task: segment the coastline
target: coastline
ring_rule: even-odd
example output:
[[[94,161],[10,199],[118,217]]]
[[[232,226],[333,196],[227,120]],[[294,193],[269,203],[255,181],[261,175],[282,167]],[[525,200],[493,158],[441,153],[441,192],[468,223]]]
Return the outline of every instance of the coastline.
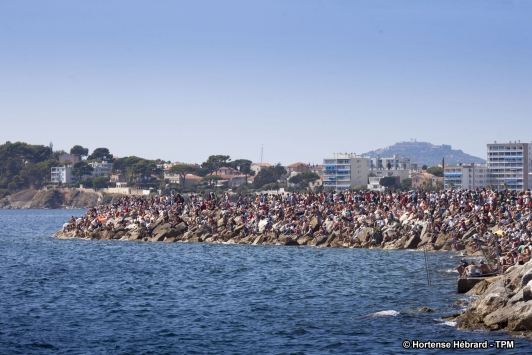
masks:
[[[206,199],[193,195],[188,203],[181,195],[145,198],[137,197],[124,197],[109,205],[101,205],[89,209],[83,217],[72,217],[54,237],[65,239],[116,240],[146,242],[177,242],[301,246],[344,248],[401,249],[431,251],[453,251],[473,257],[484,258],[492,271],[499,262],[500,243],[508,240],[504,232],[507,216],[515,216],[515,224],[529,222],[529,214],[522,220],[521,207],[509,207],[512,214],[494,213],[501,208],[493,198],[483,206],[482,198],[487,200],[489,193],[478,198],[467,192],[458,194],[448,191],[449,195],[472,200],[469,211],[467,205],[449,204],[444,191],[439,210],[426,200],[439,197],[423,193],[419,203],[414,193],[393,194],[385,195],[362,193],[354,193],[344,196],[321,194],[275,196],[257,195],[249,199],[240,197],[236,203],[230,201],[227,195],[220,200],[210,195]],[[520,331],[530,337],[532,329],[532,261],[509,268],[504,274],[480,282],[469,291],[469,295],[478,295],[463,313],[449,317],[461,330]],[[504,246],[505,254],[515,253],[513,247]]]

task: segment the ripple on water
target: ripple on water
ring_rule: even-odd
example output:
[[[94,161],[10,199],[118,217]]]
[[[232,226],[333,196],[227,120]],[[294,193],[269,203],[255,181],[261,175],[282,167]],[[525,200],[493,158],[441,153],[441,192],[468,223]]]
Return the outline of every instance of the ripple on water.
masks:
[[[426,286],[424,255],[416,252],[298,247],[194,244],[190,243],[156,244],[111,241],[61,240],[48,237],[72,215],[80,215],[85,211],[0,211],[0,287],[2,298],[0,305],[0,353],[4,354],[181,353],[409,353],[400,347],[403,339],[470,340],[499,339],[507,335],[461,332],[440,318],[461,310],[454,303],[463,297],[455,294],[455,275],[450,271],[457,262],[449,253],[429,253],[433,287]],[[528,353],[531,342],[519,338],[516,353]],[[408,312],[423,307],[433,308],[436,312],[428,314]]]

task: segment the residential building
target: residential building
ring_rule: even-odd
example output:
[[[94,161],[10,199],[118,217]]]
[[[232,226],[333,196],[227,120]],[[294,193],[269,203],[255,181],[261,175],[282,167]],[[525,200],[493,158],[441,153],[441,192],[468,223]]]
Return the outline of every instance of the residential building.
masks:
[[[323,161],[323,169],[324,179],[323,184],[324,188],[331,187],[337,190],[345,190],[357,186],[367,186],[368,182],[369,166],[369,157],[364,157],[357,155],[354,153],[337,153],[331,158],[325,158]]]
[[[488,167],[486,164],[482,164],[468,163],[470,164],[448,165],[446,163],[444,170],[444,188],[448,189],[452,187],[459,189],[469,189],[484,188],[489,185],[489,176]]]
[[[367,186],[368,189],[374,191],[385,191],[385,187],[380,185],[380,177],[369,177],[369,182]]]
[[[79,157],[78,156],[66,153],[62,153],[58,158],[59,162],[64,163],[70,162],[72,165],[80,161]]]
[[[314,165],[312,166],[310,171],[316,173],[318,176],[323,177],[323,165]]]
[[[218,170],[218,171],[220,174],[231,175],[237,175],[241,173],[237,170],[233,168],[229,167],[220,167]]]
[[[113,163],[111,163],[103,161],[104,162],[92,162],[87,164],[91,166],[92,166],[94,170],[93,169],[92,176],[94,177],[98,176],[102,176],[106,174],[111,171],[112,171]]]
[[[113,183],[124,183],[126,182],[126,178],[125,178],[124,174],[120,173],[118,174],[114,174],[110,175],[110,182]]]
[[[311,167],[310,165],[299,162],[297,162],[286,167],[286,169],[289,175],[292,173],[300,173],[304,172],[311,171]]]
[[[73,175],[72,177],[71,170],[72,169],[69,165],[64,167],[52,167],[51,170],[51,182],[60,183],[72,183],[75,181]]]
[[[382,158],[379,156],[376,158],[370,158],[370,170],[411,170],[410,158],[408,157],[399,156],[398,154],[394,154],[393,157]]]
[[[415,172],[411,174],[412,186],[413,189],[424,189],[431,186],[435,188],[436,188],[436,181],[440,181],[437,179],[439,178],[434,175],[429,173],[423,172],[419,173]]]
[[[255,172],[255,175],[259,173],[260,170],[264,168],[271,167],[272,165],[268,163],[252,163],[250,167],[251,170]]]
[[[202,177],[192,174],[187,174],[185,177],[185,187],[190,186],[196,185],[200,183],[202,179]],[[164,173],[164,179],[173,184],[181,184],[181,177],[179,174],[175,173],[170,173],[166,170]]]
[[[532,185],[532,160],[532,153],[531,155],[532,144],[517,142],[487,144],[487,165],[489,172],[489,185],[493,185],[494,189],[502,189],[507,188],[511,190],[519,190],[521,191],[529,189]]]

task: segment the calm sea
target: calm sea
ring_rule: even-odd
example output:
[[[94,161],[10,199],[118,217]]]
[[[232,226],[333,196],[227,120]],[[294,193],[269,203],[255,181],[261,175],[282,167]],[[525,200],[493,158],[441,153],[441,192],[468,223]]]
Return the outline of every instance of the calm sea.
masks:
[[[389,354],[426,353],[426,350],[402,349],[403,340],[440,341],[466,340],[473,341],[514,339],[516,350],[461,350],[462,353],[479,353],[530,354],[532,342],[500,333],[462,332],[440,318],[461,311],[454,303],[467,297],[456,293],[456,275],[451,270],[458,260],[448,253],[429,253],[432,285],[428,287],[423,252],[299,247],[195,244],[191,243],[145,243],[114,241],[59,240],[50,237],[72,215],[82,215],[83,210],[0,210],[0,354],[339,354]],[[435,313],[417,313],[415,308],[431,307]],[[448,350],[433,350],[429,352],[447,354]]]

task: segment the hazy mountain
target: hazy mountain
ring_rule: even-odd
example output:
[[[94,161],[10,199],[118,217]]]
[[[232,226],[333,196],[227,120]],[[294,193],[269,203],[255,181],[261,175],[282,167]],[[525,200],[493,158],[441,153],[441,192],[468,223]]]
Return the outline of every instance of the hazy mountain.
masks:
[[[436,145],[426,142],[418,142],[414,140],[410,142],[400,142],[388,147],[379,149],[361,154],[364,155],[368,155],[372,157],[390,157],[394,154],[397,154],[401,156],[410,157],[411,161],[422,165],[432,166],[441,164],[443,158],[445,158],[445,164],[472,163],[487,163],[484,159],[474,156],[465,153],[461,150],[452,149],[451,145]]]

